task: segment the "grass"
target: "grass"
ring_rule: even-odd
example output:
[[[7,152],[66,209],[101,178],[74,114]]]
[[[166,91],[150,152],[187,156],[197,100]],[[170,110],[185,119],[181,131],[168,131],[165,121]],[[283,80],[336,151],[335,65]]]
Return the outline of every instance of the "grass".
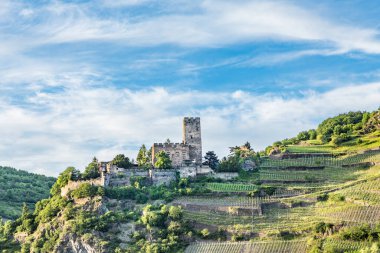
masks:
[[[357,136],[350,140],[339,145],[340,146],[335,146],[331,144],[321,144],[321,142],[316,140],[311,140],[306,142],[306,144],[300,145],[290,145],[286,147],[286,151],[293,153],[329,153],[352,152],[356,152],[361,150],[377,148],[380,147],[380,131],[375,131],[375,132],[368,134],[364,136]],[[359,138],[361,141],[361,143],[358,142]]]

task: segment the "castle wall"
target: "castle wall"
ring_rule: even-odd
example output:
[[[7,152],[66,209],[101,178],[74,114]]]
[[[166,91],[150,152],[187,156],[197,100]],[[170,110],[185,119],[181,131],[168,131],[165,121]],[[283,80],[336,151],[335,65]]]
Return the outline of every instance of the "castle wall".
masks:
[[[163,151],[168,154],[172,162],[173,167],[176,167],[181,166],[183,160],[188,160],[190,159],[189,154],[189,146],[182,143],[154,143],[152,149],[152,161],[153,165],[156,161],[155,157],[158,152]]]
[[[127,186],[131,185],[130,177],[131,178],[132,177],[139,176],[149,178],[149,172],[148,170],[136,169],[123,169],[123,170],[116,173],[111,173],[110,175],[109,186]]]
[[[77,189],[80,185],[84,183],[88,183],[92,185],[102,186],[106,186],[105,185],[104,177],[100,177],[98,178],[89,180],[77,181],[69,181],[67,185],[61,188],[61,196],[63,197],[67,195],[69,191],[71,191]]]
[[[168,185],[173,181],[176,179],[176,170],[162,170],[152,169],[154,170],[150,170],[150,176],[153,184],[156,185],[164,185],[162,184]]]

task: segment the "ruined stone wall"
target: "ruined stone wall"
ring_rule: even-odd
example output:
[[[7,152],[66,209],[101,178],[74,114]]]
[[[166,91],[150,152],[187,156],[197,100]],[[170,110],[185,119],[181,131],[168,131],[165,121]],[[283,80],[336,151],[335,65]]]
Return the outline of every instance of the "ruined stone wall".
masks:
[[[130,177],[131,178],[132,177],[139,176],[149,178],[149,172],[148,170],[136,169],[124,169],[124,170],[114,173],[108,174],[110,175],[109,186],[126,186],[131,185]]]
[[[152,169],[154,170],[150,170],[150,177],[154,185],[164,185],[162,184],[168,185],[173,181],[176,179],[176,175],[177,171],[175,170],[162,170]]]
[[[104,188],[105,184],[104,177],[100,177],[98,178],[89,180],[73,181],[69,181],[67,185],[61,188],[61,196],[63,197],[67,195],[69,191],[71,191],[77,189],[81,184],[88,183],[92,185],[103,186]]]
[[[201,163],[202,165],[202,146],[201,131],[200,118],[198,117],[185,117],[183,120],[183,142],[188,145],[189,145],[189,152],[190,150],[189,156],[190,160],[195,160],[196,164],[200,165]]]
[[[179,168],[180,177],[182,178],[193,177],[193,178],[197,176],[197,168],[194,166],[184,166]]]
[[[177,167],[181,165],[183,161],[184,160],[188,160],[190,159],[189,154],[189,146],[182,143],[154,143],[152,149],[152,163],[153,165],[156,161],[155,157],[158,152],[163,151],[168,154],[172,162],[173,167]]]

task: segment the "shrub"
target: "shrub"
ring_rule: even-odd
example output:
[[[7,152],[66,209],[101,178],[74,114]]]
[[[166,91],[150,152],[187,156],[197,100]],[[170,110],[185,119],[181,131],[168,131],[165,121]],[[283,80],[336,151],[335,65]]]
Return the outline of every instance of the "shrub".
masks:
[[[100,186],[95,186],[88,183],[83,183],[76,189],[71,192],[71,196],[74,198],[83,198],[88,197],[103,196],[104,194],[104,188]]]
[[[367,225],[362,225],[360,226],[350,227],[346,229],[341,231],[340,236],[341,238],[345,240],[349,240],[360,241],[368,239],[371,235],[372,237],[371,228]]]
[[[207,238],[209,237],[210,233],[208,229],[206,228],[205,228],[201,230],[200,233],[201,236],[206,239]]]
[[[320,223],[316,224],[315,229],[314,229],[316,233],[324,234],[325,233],[334,226],[332,225],[334,224],[322,222],[318,222]]]
[[[327,201],[329,199],[329,195],[326,193],[323,194],[318,196],[317,197],[317,201],[322,201],[320,202],[324,201]]]

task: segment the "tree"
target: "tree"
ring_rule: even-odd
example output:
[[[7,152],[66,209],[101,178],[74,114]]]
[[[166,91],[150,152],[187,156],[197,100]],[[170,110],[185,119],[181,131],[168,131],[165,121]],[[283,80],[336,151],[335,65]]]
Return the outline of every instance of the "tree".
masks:
[[[204,157],[207,163],[211,169],[215,170],[217,167],[219,163],[219,159],[218,158],[214,152],[215,151],[208,151]]]
[[[217,167],[216,171],[217,170],[219,172],[237,172],[241,169],[241,165],[239,161],[240,160],[238,156],[229,156],[228,158],[224,157]]]
[[[248,141],[243,145],[243,149],[244,148],[250,151],[252,150],[250,143]]]
[[[303,131],[301,132],[297,135],[297,139],[300,140],[305,141],[310,139],[309,132],[307,131]]]
[[[144,144],[143,144],[140,149],[137,156],[136,160],[137,162],[139,167],[147,167],[150,163],[150,158],[148,154],[149,153],[146,148]]]
[[[89,179],[98,178],[100,175],[98,161],[96,158],[97,157],[94,157],[92,162],[86,167],[84,172],[83,174],[83,178],[85,179]]]
[[[154,164],[156,168],[161,169],[171,169],[172,167],[172,161],[170,159],[169,155],[164,152],[165,151],[161,151],[156,154],[156,160],[155,164]]]
[[[67,185],[67,184],[71,179],[74,172],[76,173],[74,167],[69,167],[59,175],[56,182],[55,183],[52,187],[50,191],[51,195],[56,195],[60,193],[61,188]]]
[[[114,165],[115,165],[120,168],[124,168],[126,169],[130,168],[132,164],[131,163],[128,157],[127,157],[123,154],[120,154],[116,155],[114,159],[113,159],[111,163]]]
[[[315,129],[311,129],[308,131],[309,137],[310,140],[315,140],[317,137],[317,133]]]

